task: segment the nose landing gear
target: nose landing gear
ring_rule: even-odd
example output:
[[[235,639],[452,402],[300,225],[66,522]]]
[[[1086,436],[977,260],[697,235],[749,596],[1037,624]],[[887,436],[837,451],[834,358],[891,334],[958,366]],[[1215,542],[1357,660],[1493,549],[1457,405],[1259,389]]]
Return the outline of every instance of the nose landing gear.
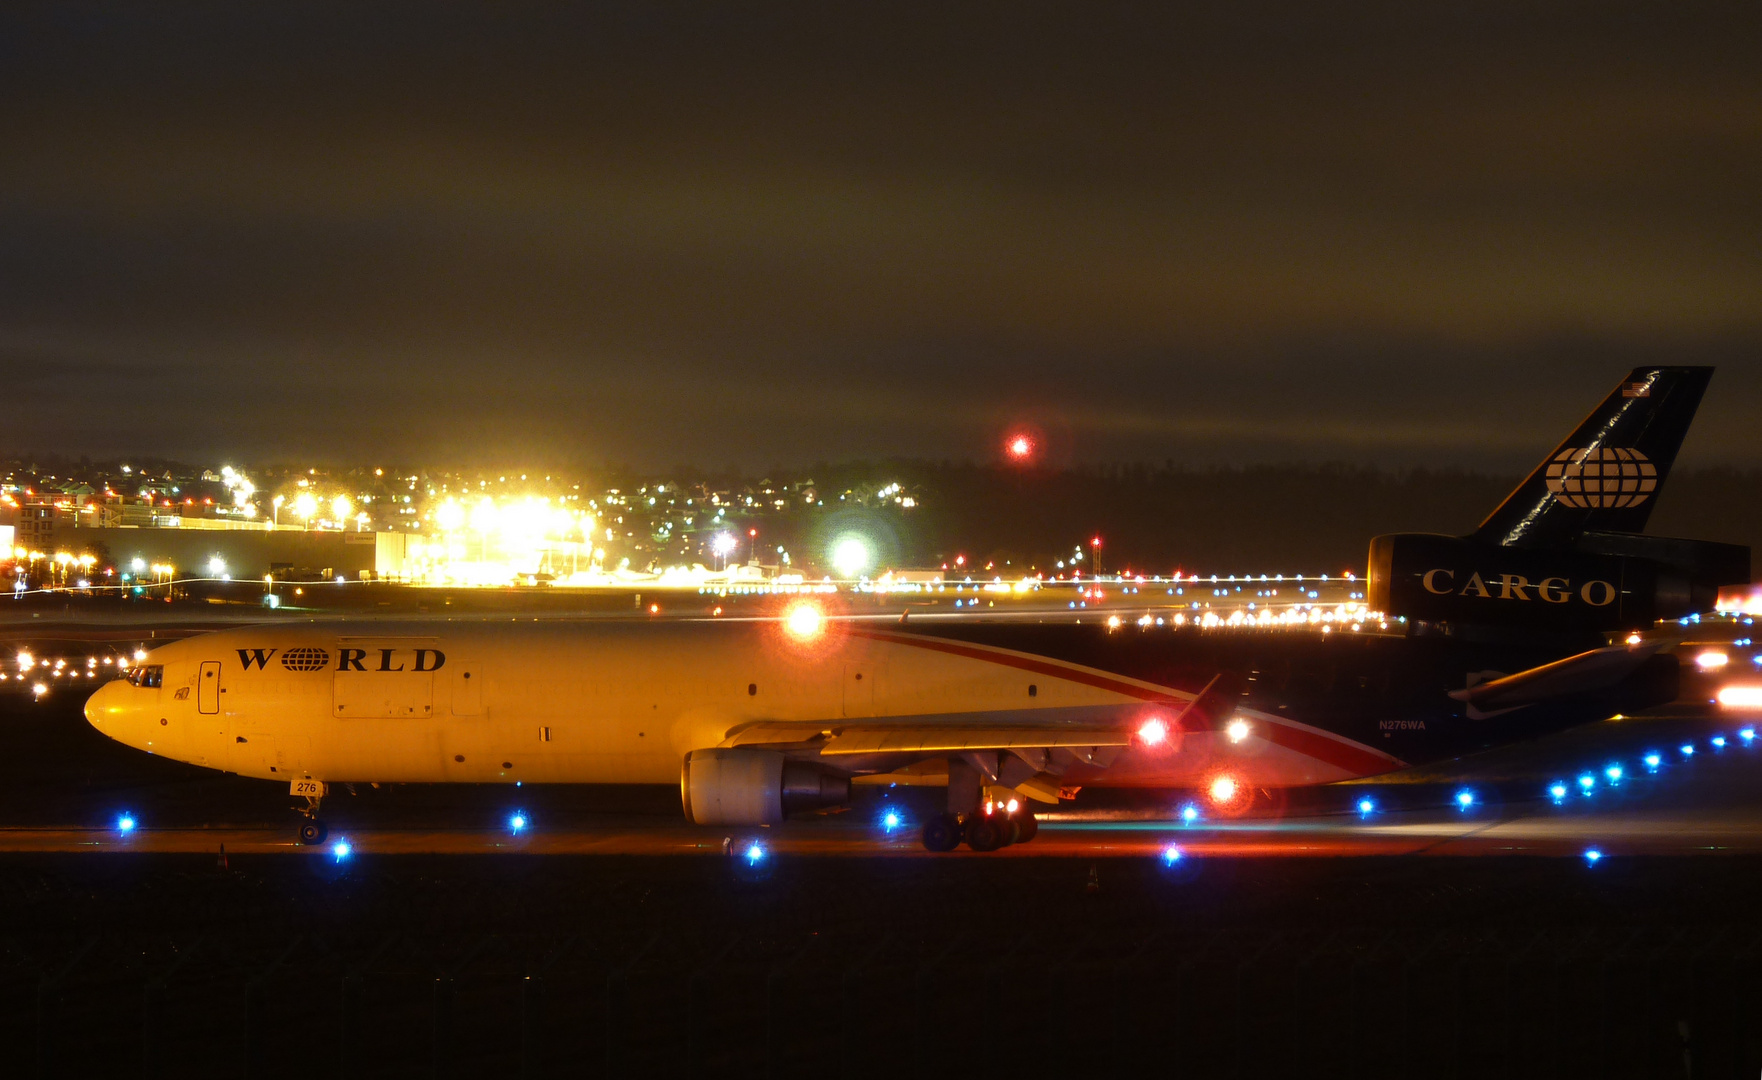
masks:
[[[328,827],[319,817],[319,813],[323,794],[322,789],[317,793],[302,793],[307,805],[299,811],[305,818],[297,828],[296,837],[299,844],[308,846],[322,844],[328,836]]]

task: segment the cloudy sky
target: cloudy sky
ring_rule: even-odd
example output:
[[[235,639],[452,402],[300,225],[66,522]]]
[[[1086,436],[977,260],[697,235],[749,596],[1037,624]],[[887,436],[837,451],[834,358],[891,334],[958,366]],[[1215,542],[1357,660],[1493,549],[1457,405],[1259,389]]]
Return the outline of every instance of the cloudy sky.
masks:
[[[1762,10],[1752,3],[1029,4],[242,4],[226,2],[8,5],[0,20],[0,356],[8,404],[0,449],[252,459],[601,463],[756,467],[872,456],[989,457],[1012,425],[1031,425],[1062,460],[1339,461],[1514,468],[1539,457],[1635,363],[1718,363],[1722,367],[1682,462],[1762,464]]]

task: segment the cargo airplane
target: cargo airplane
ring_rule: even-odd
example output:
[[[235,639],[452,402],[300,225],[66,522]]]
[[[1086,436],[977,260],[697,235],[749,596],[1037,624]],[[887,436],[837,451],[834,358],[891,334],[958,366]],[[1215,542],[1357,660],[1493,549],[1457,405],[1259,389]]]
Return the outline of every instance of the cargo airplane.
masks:
[[[690,620],[270,624],[197,636],[161,646],[90,698],[85,715],[99,731],[136,748],[202,766],[286,784],[307,802],[299,839],[322,842],[321,800],[332,783],[680,784],[686,818],[698,824],[760,826],[849,803],[854,784],[946,785],[946,808],[922,826],[926,848],[991,850],[1035,835],[1034,805],[1052,805],[1085,786],[1201,790],[1226,810],[1275,789],[1364,778],[1676,699],[1681,671],[1659,621],[1710,609],[1719,586],[1749,582],[1749,549],[1641,533],[1712,373],[1708,367],[1648,367],[1635,370],[1469,536],[1381,535],[1370,544],[1367,602],[1383,619],[1355,634],[1320,626],[1267,630],[1078,619],[844,618],[805,598],[764,621]]]

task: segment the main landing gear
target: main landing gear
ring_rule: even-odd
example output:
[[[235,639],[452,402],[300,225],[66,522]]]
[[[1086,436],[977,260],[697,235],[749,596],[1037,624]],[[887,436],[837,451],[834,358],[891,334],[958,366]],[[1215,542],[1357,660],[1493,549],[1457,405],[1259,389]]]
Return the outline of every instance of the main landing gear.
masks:
[[[1027,842],[1037,834],[1038,823],[1031,809],[1019,803],[1013,813],[1007,809],[1007,804],[992,802],[963,817],[952,813],[939,814],[926,821],[922,833],[922,844],[928,850],[938,852],[952,851],[964,841],[971,850],[981,852],[995,851],[1011,844]]]
[[[931,852],[953,851],[964,840],[972,851],[987,852],[1033,839],[1038,830],[1037,820],[1025,802],[1012,795],[1005,798],[985,797],[985,782],[998,779],[995,763],[982,775],[968,759],[958,757],[950,759],[947,811],[926,821],[922,833],[922,845]]]

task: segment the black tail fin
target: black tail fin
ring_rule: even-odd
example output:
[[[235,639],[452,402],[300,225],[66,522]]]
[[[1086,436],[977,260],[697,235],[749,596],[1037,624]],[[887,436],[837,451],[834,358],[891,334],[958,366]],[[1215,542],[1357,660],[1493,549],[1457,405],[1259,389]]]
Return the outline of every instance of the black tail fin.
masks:
[[[1643,532],[1657,493],[1665,481],[1712,374],[1712,367],[1637,367],[1598,408],[1515,489],[1472,535],[1475,541],[1512,547],[1568,547],[1585,531],[1634,533]]]

